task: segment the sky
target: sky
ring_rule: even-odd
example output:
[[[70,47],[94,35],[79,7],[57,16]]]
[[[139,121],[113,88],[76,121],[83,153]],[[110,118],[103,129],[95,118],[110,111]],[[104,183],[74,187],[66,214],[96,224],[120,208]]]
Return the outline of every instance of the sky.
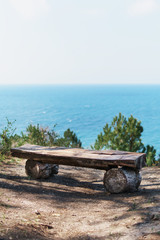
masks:
[[[49,0],[0,0],[0,84],[160,84],[160,1],[156,0]]]

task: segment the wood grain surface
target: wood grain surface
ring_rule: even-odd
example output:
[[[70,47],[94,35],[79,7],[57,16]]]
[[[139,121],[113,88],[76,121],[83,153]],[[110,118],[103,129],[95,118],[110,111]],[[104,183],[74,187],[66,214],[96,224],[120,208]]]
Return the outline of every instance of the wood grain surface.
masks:
[[[45,163],[49,163],[61,165],[66,165],[84,167],[100,169],[106,169],[112,166],[125,166],[140,169],[145,166],[146,156],[144,153],[138,153],[121,151],[113,150],[107,150],[97,151],[84,149],[74,148],[52,147],[47,147],[27,144],[17,148],[12,148],[11,150],[12,156],[21,158],[30,159],[37,161],[40,161]]]

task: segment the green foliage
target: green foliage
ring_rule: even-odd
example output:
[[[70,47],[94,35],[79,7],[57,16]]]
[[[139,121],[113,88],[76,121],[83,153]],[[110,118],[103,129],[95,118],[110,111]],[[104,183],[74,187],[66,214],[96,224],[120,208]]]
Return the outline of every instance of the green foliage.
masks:
[[[158,154],[158,158],[156,160],[156,165],[160,167],[160,154]]]
[[[61,137],[56,133],[54,129],[52,130],[50,130],[47,128],[40,127],[38,123],[36,126],[30,124],[26,129],[27,133],[25,136],[23,133],[22,137],[26,143],[34,144],[44,146],[55,146],[74,147],[81,147],[82,143],[81,142],[77,137],[75,133],[69,129],[68,129],[64,132],[63,137]]]
[[[16,128],[13,127],[13,125],[15,122],[16,121],[12,122],[10,122],[7,118],[7,125],[4,129],[3,128],[1,133],[0,131],[0,148],[1,148],[0,150],[2,155],[8,155],[10,154],[10,150],[12,145],[14,141],[15,132]]]
[[[27,141],[28,143],[40,145],[45,146],[46,144],[46,138],[47,130],[42,128],[41,129],[38,123],[37,126],[35,126],[31,124],[27,127],[26,132],[27,130]]]
[[[145,152],[147,160],[147,166],[157,165],[160,166],[160,155],[156,159],[156,150],[153,146],[147,145],[145,148],[141,139],[141,135],[143,131],[143,127],[141,126],[141,122],[139,121],[131,115],[128,119],[119,112],[119,115],[114,117],[111,124],[106,124],[102,132],[98,135],[94,145],[91,147],[97,150],[102,149],[108,149],[129,151],[134,152]],[[8,155],[9,157],[11,147],[15,147],[20,146],[27,143],[45,146],[57,146],[81,148],[83,143],[77,138],[75,133],[68,128],[64,133],[62,138],[56,133],[54,129],[55,127],[51,130],[48,128],[39,127],[41,126],[39,124],[35,125],[30,124],[26,129],[26,133],[21,132],[21,135],[15,134],[16,127],[14,127],[15,121],[11,122],[7,119],[6,127],[0,131],[0,161],[3,162]]]
[[[63,137],[58,139],[56,143],[57,146],[71,147],[76,148],[81,148],[82,144],[80,140],[79,140],[74,132],[69,129],[68,129],[64,132],[64,136]]]
[[[27,130],[27,135],[25,135],[22,137],[26,139],[24,140],[28,142],[29,143],[44,146],[51,146],[55,144],[56,138],[59,136],[54,132],[56,131],[52,130],[51,131],[47,128],[40,127],[38,123],[36,126],[35,126],[31,124],[27,127],[26,132]]]
[[[0,153],[0,165],[4,160],[5,162],[6,156],[5,155]]]
[[[21,135],[15,134],[14,136],[14,140],[12,146],[18,147],[23,145],[24,144],[28,142],[28,138],[27,135],[22,132],[21,131]]]
[[[146,160],[147,166],[151,166],[155,164],[156,164],[156,150],[153,146],[147,145],[148,146],[144,147],[143,152],[147,153],[146,154]]]
[[[144,146],[141,139],[141,135],[143,131],[143,127],[141,125],[141,121],[139,121],[131,115],[128,119],[120,113],[119,114],[119,115],[114,117],[112,122],[109,126],[108,122],[103,129],[103,132],[100,133],[97,138],[93,147],[91,147],[97,150],[102,149],[106,149],[121,150],[135,152],[140,151],[142,150]]]
[[[40,127],[39,124],[35,125],[30,124],[26,129],[26,133],[21,132],[21,134],[19,135],[14,133],[16,129],[12,125],[16,122],[10,122],[7,118],[7,125],[0,133],[0,158],[1,162],[4,161],[5,157],[10,155],[10,151],[11,147],[17,147],[27,143],[44,146],[54,146],[75,147],[81,147],[82,143],[81,142],[77,137],[75,133],[69,129],[67,129],[64,133],[63,137],[61,137],[56,133],[54,129],[55,127],[51,130],[47,128]]]

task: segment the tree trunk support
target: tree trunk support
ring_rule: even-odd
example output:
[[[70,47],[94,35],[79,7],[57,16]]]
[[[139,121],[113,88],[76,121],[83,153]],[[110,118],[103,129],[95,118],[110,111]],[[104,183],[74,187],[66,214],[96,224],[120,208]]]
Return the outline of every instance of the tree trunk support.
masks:
[[[104,176],[104,181],[103,179],[105,189],[111,193],[117,193],[128,192],[132,192],[137,191],[139,186],[141,182],[141,176],[138,170],[130,169],[132,168],[123,167],[121,168],[112,168],[105,173]]]
[[[58,172],[59,166],[55,164],[51,164],[45,163],[40,162],[29,159],[29,160],[26,161],[25,170],[27,175],[35,179],[39,179],[40,178],[44,179],[48,178],[52,175],[54,174],[58,174]]]
[[[141,176],[138,170],[126,167],[119,168],[117,167],[110,168],[109,166],[107,170],[106,168],[106,173],[104,174],[104,178],[103,180],[105,189],[111,193],[112,193],[133,192],[138,190],[138,188],[141,182]],[[26,162],[25,170],[27,175],[35,179],[44,179],[48,178],[52,175],[58,173],[59,166],[55,164],[52,164],[44,163],[29,159]]]

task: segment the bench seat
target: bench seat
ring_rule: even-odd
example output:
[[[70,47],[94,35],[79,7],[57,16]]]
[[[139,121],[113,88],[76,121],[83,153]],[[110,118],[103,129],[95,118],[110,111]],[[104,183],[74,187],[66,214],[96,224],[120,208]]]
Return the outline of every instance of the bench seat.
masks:
[[[26,144],[20,147],[11,149],[12,156],[27,159],[25,168],[27,175],[33,178],[47,178],[53,174],[57,174],[58,172],[59,165],[66,165],[80,167],[92,168],[96,169],[105,170],[104,178],[103,180],[105,189],[112,193],[117,193],[131,191],[136,191],[139,186],[141,181],[141,177],[140,172],[141,168],[145,166],[146,158],[146,154],[142,153],[128,152],[124,151],[110,150],[103,150],[99,151],[83,149],[75,148],[53,147],[48,147]]]
[[[27,144],[17,148],[11,148],[12,156],[21,158],[30,159],[37,161],[40,161],[44,163],[48,163],[62,165],[66,165],[84,167],[99,169],[106,169],[110,166],[124,166],[137,169],[140,169],[145,166],[146,156],[144,153],[138,153],[113,150],[103,150],[99,151],[83,149],[75,148],[52,147],[47,147]]]

